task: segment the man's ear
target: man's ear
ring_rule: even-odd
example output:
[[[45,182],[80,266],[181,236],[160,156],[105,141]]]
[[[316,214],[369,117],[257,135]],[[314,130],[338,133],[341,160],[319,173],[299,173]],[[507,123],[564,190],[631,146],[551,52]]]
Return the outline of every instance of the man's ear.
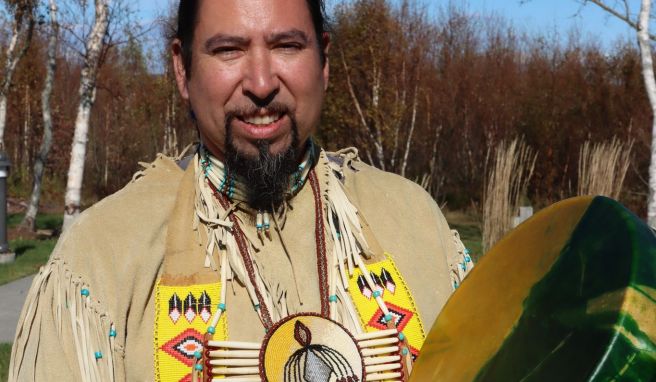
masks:
[[[182,54],[182,45],[180,39],[176,39],[172,42],[171,46],[173,69],[175,76],[177,85],[180,95],[184,100],[189,101],[189,95],[187,81],[187,75]]]
[[[324,87],[324,91],[327,90],[329,81],[329,58],[328,54],[330,49],[331,43],[330,35],[327,31],[322,34],[322,41],[324,61],[323,70]]]

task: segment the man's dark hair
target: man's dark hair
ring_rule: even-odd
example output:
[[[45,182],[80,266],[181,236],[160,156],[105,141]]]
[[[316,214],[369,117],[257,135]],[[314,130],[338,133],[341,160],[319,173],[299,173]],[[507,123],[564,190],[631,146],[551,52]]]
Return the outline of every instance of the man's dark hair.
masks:
[[[173,37],[179,39],[181,43],[181,54],[183,63],[188,77],[191,73],[192,57],[192,46],[194,35],[194,31],[197,20],[199,0],[180,0],[178,9],[177,24],[173,33]],[[323,35],[328,29],[327,20],[325,12],[324,0],[306,0],[312,19],[320,54],[321,64],[325,65],[326,58],[324,52],[326,47]]]

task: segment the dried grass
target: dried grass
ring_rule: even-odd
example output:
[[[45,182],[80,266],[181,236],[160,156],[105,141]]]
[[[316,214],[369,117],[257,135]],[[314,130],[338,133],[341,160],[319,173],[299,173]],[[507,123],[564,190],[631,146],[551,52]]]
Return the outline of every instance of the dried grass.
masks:
[[[633,139],[625,143],[613,138],[612,140],[593,144],[587,140],[580,149],[578,168],[579,179],[577,191],[578,195],[603,195],[614,199],[618,199],[620,195],[625,177],[629,167],[631,159],[631,153],[633,145]]]
[[[484,190],[483,203],[483,227],[482,231],[483,249],[485,253],[503,236],[512,229],[512,218],[518,209],[521,197],[525,194],[535,166],[537,155],[522,139],[515,139],[509,143],[503,140],[498,146],[494,158],[493,166],[489,172]]]

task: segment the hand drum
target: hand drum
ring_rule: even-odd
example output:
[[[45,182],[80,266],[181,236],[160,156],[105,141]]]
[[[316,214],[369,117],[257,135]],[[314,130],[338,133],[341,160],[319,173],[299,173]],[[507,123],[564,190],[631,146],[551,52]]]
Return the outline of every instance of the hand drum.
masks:
[[[647,382],[656,381],[656,235],[646,224],[615,201],[604,197],[580,197],[561,202],[545,209],[511,232],[487,253],[447,303],[428,335],[411,377],[411,382],[446,381],[452,382],[467,381],[642,381]]]

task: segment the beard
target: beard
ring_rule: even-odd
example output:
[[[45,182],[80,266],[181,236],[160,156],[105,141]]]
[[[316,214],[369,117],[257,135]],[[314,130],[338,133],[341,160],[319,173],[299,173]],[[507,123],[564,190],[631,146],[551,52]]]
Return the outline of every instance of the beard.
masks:
[[[239,151],[233,142],[232,122],[238,113],[227,113],[226,118],[226,135],[225,164],[227,173],[238,177],[245,183],[248,203],[253,209],[262,210],[276,209],[283,203],[290,187],[290,176],[299,168],[297,163],[299,142],[297,123],[291,114],[279,107],[275,110],[285,112],[291,119],[292,142],[287,148],[279,153],[273,154],[270,150],[271,141],[265,140],[258,140],[254,143],[259,152],[256,156],[245,154]]]

